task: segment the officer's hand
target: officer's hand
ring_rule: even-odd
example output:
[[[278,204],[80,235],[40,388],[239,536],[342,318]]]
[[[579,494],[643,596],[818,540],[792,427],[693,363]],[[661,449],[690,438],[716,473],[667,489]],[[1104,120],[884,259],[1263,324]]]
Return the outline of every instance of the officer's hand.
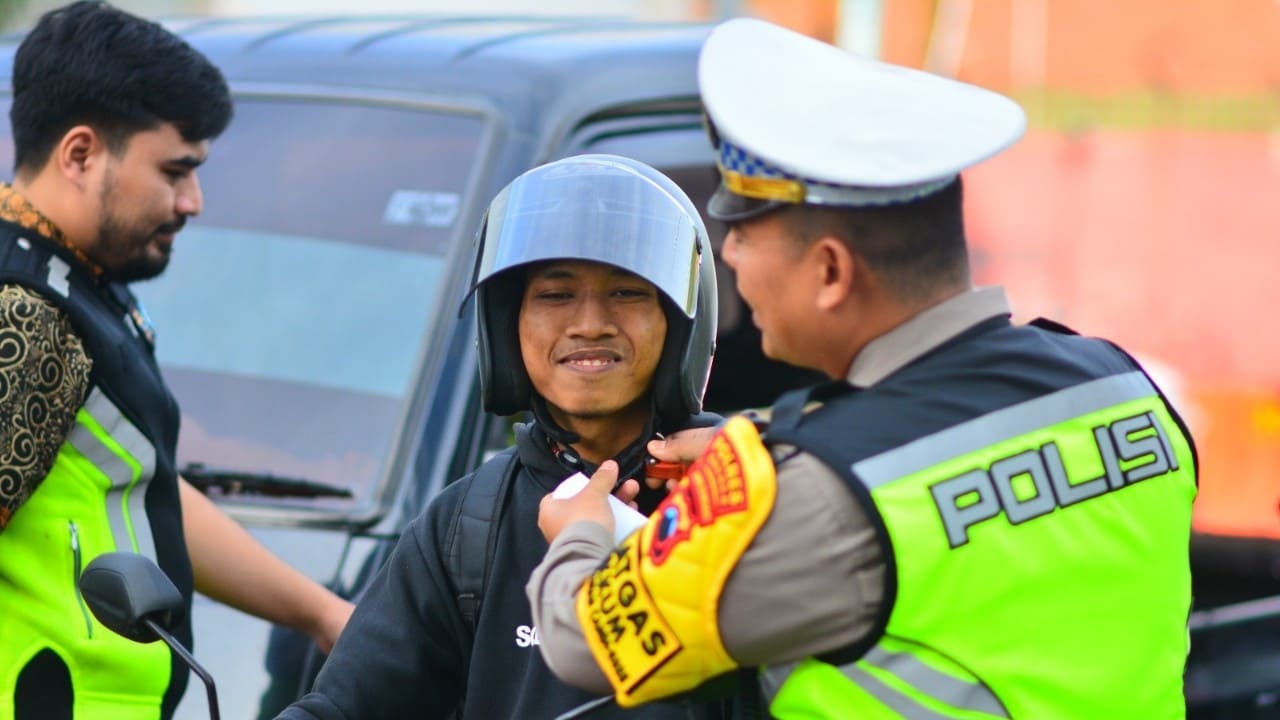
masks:
[[[603,462],[597,471],[577,494],[567,498],[556,498],[550,493],[542,499],[539,510],[538,525],[547,541],[552,542],[567,526],[580,521],[590,521],[604,526],[611,536],[614,532],[615,524],[607,499],[617,480],[619,470],[616,462],[611,460]]]
[[[660,462],[678,464],[686,468],[704,451],[717,431],[717,427],[687,429],[675,432],[663,439],[648,441],[647,450],[650,455]],[[665,486],[670,491],[678,482],[668,476],[662,476],[646,476],[646,484],[655,489]]]
[[[628,479],[616,487],[613,492],[613,495],[633,509],[638,509],[638,505],[636,499],[640,491],[640,483],[634,479]]]

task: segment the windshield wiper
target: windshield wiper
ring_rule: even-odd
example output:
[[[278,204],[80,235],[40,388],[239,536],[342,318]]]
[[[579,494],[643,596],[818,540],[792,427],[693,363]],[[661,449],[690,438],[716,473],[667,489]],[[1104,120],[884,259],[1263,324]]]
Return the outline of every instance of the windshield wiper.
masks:
[[[274,497],[300,497],[307,498],[330,497],[351,498],[352,494],[349,489],[303,479],[292,478],[266,473],[210,468],[200,462],[191,462],[181,468],[179,474],[207,496],[212,488],[224,495],[235,495],[250,494]]]

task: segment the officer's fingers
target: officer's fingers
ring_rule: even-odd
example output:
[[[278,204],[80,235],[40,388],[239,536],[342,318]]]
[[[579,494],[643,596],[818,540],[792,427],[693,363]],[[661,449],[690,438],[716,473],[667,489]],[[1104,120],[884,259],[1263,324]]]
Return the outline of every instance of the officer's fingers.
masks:
[[[610,494],[617,483],[619,471],[617,463],[612,460],[607,460],[599,466],[596,472],[592,475],[588,484],[584,491],[589,490],[604,496]]]
[[[540,501],[537,523],[538,527],[548,542],[552,541],[558,533],[558,529],[552,528],[552,519],[554,512],[550,503],[553,503],[555,499],[551,493],[547,493]]]
[[[694,428],[675,432],[664,439],[649,441],[647,447],[649,454],[661,461],[674,462],[688,464],[701,455],[717,431],[717,428]]]
[[[567,526],[579,521],[592,521],[604,526],[609,532],[613,533],[614,523],[607,499],[617,480],[618,467],[616,462],[606,461],[579,491],[567,497],[557,497],[554,492],[546,496],[540,502],[538,526],[545,538],[551,543]]]
[[[557,498],[550,494],[546,495],[540,503],[537,525],[546,540],[551,543],[566,528],[575,522],[582,520],[595,521],[611,529],[612,519],[607,505],[602,498],[596,498],[590,488],[585,488],[580,492],[569,498]]]
[[[665,478],[660,477],[646,476],[644,480],[646,485],[650,488],[656,490],[667,486],[671,481]]]
[[[646,476],[645,483],[650,489],[657,490],[665,490],[668,494],[672,492],[679,486],[679,479],[658,477]]]
[[[640,485],[635,479],[628,479],[616,488],[613,493],[617,498],[623,502],[635,507],[635,499],[640,491]]]

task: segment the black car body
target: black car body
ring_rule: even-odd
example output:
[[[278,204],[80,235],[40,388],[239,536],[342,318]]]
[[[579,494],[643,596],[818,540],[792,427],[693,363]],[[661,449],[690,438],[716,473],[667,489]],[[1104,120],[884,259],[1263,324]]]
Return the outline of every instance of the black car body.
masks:
[[[334,17],[177,19],[167,24],[222,67],[237,101],[237,116],[200,171],[206,210],[178,239],[169,272],[137,289],[158,328],[158,354],[184,412],[179,459],[193,479],[231,470],[208,490],[268,547],[307,574],[355,598],[407,522],[444,486],[508,442],[508,423],[480,411],[471,309],[458,310],[471,281],[471,243],[489,199],[518,174],[539,163],[578,153],[605,152],[635,157],[671,175],[701,207],[717,183],[713,154],[702,129],[695,79],[696,57],[706,26],[643,24],[613,19],[534,17]],[[301,638],[197,597],[195,654],[217,678],[226,717],[268,717],[302,692],[322,658]],[[778,393],[816,377],[762,358],[757,335],[728,275],[721,273],[719,352],[706,402],[720,412],[768,404]],[[1239,655],[1234,641],[1192,658],[1193,716],[1214,717],[1218,706],[1257,707],[1279,683],[1275,672],[1233,672],[1231,663],[1276,662],[1275,645],[1252,637],[1257,652]],[[202,689],[195,684],[178,712],[187,720],[206,717]],[[19,35],[0,45],[0,72],[7,78]],[[349,499],[297,487],[289,479],[350,491]],[[1196,631],[1226,638],[1214,617],[1201,614]],[[725,228],[708,221],[717,246]],[[12,164],[6,137],[0,160]],[[245,493],[256,485],[272,494]]]

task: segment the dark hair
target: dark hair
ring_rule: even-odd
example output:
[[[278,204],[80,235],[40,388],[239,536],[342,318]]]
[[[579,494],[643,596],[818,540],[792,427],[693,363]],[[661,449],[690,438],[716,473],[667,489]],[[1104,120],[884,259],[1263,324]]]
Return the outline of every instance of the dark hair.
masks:
[[[10,114],[15,152],[15,169],[42,167],[60,138],[75,125],[86,124],[96,129],[112,153],[120,154],[133,134],[171,122],[188,142],[216,138],[230,122],[233,110],[227,83],[218,68],[179,37],[159,25],[95,0],[82,0],[45,13],[19,46],[14,59],[12,83],[13,97]]]
[[[782,210],[783,217],[791,232],[803,242],[808,243],[824,235],[839,237],[850,250],[862,257],[891,293],[903,301],[925,300],[934,295],[940,286],[968,282],[969,268],[963,218],[963,191],[959,177],[936,193],[909,202],[877,207],[849,208],[829,208],[807,205]]]

